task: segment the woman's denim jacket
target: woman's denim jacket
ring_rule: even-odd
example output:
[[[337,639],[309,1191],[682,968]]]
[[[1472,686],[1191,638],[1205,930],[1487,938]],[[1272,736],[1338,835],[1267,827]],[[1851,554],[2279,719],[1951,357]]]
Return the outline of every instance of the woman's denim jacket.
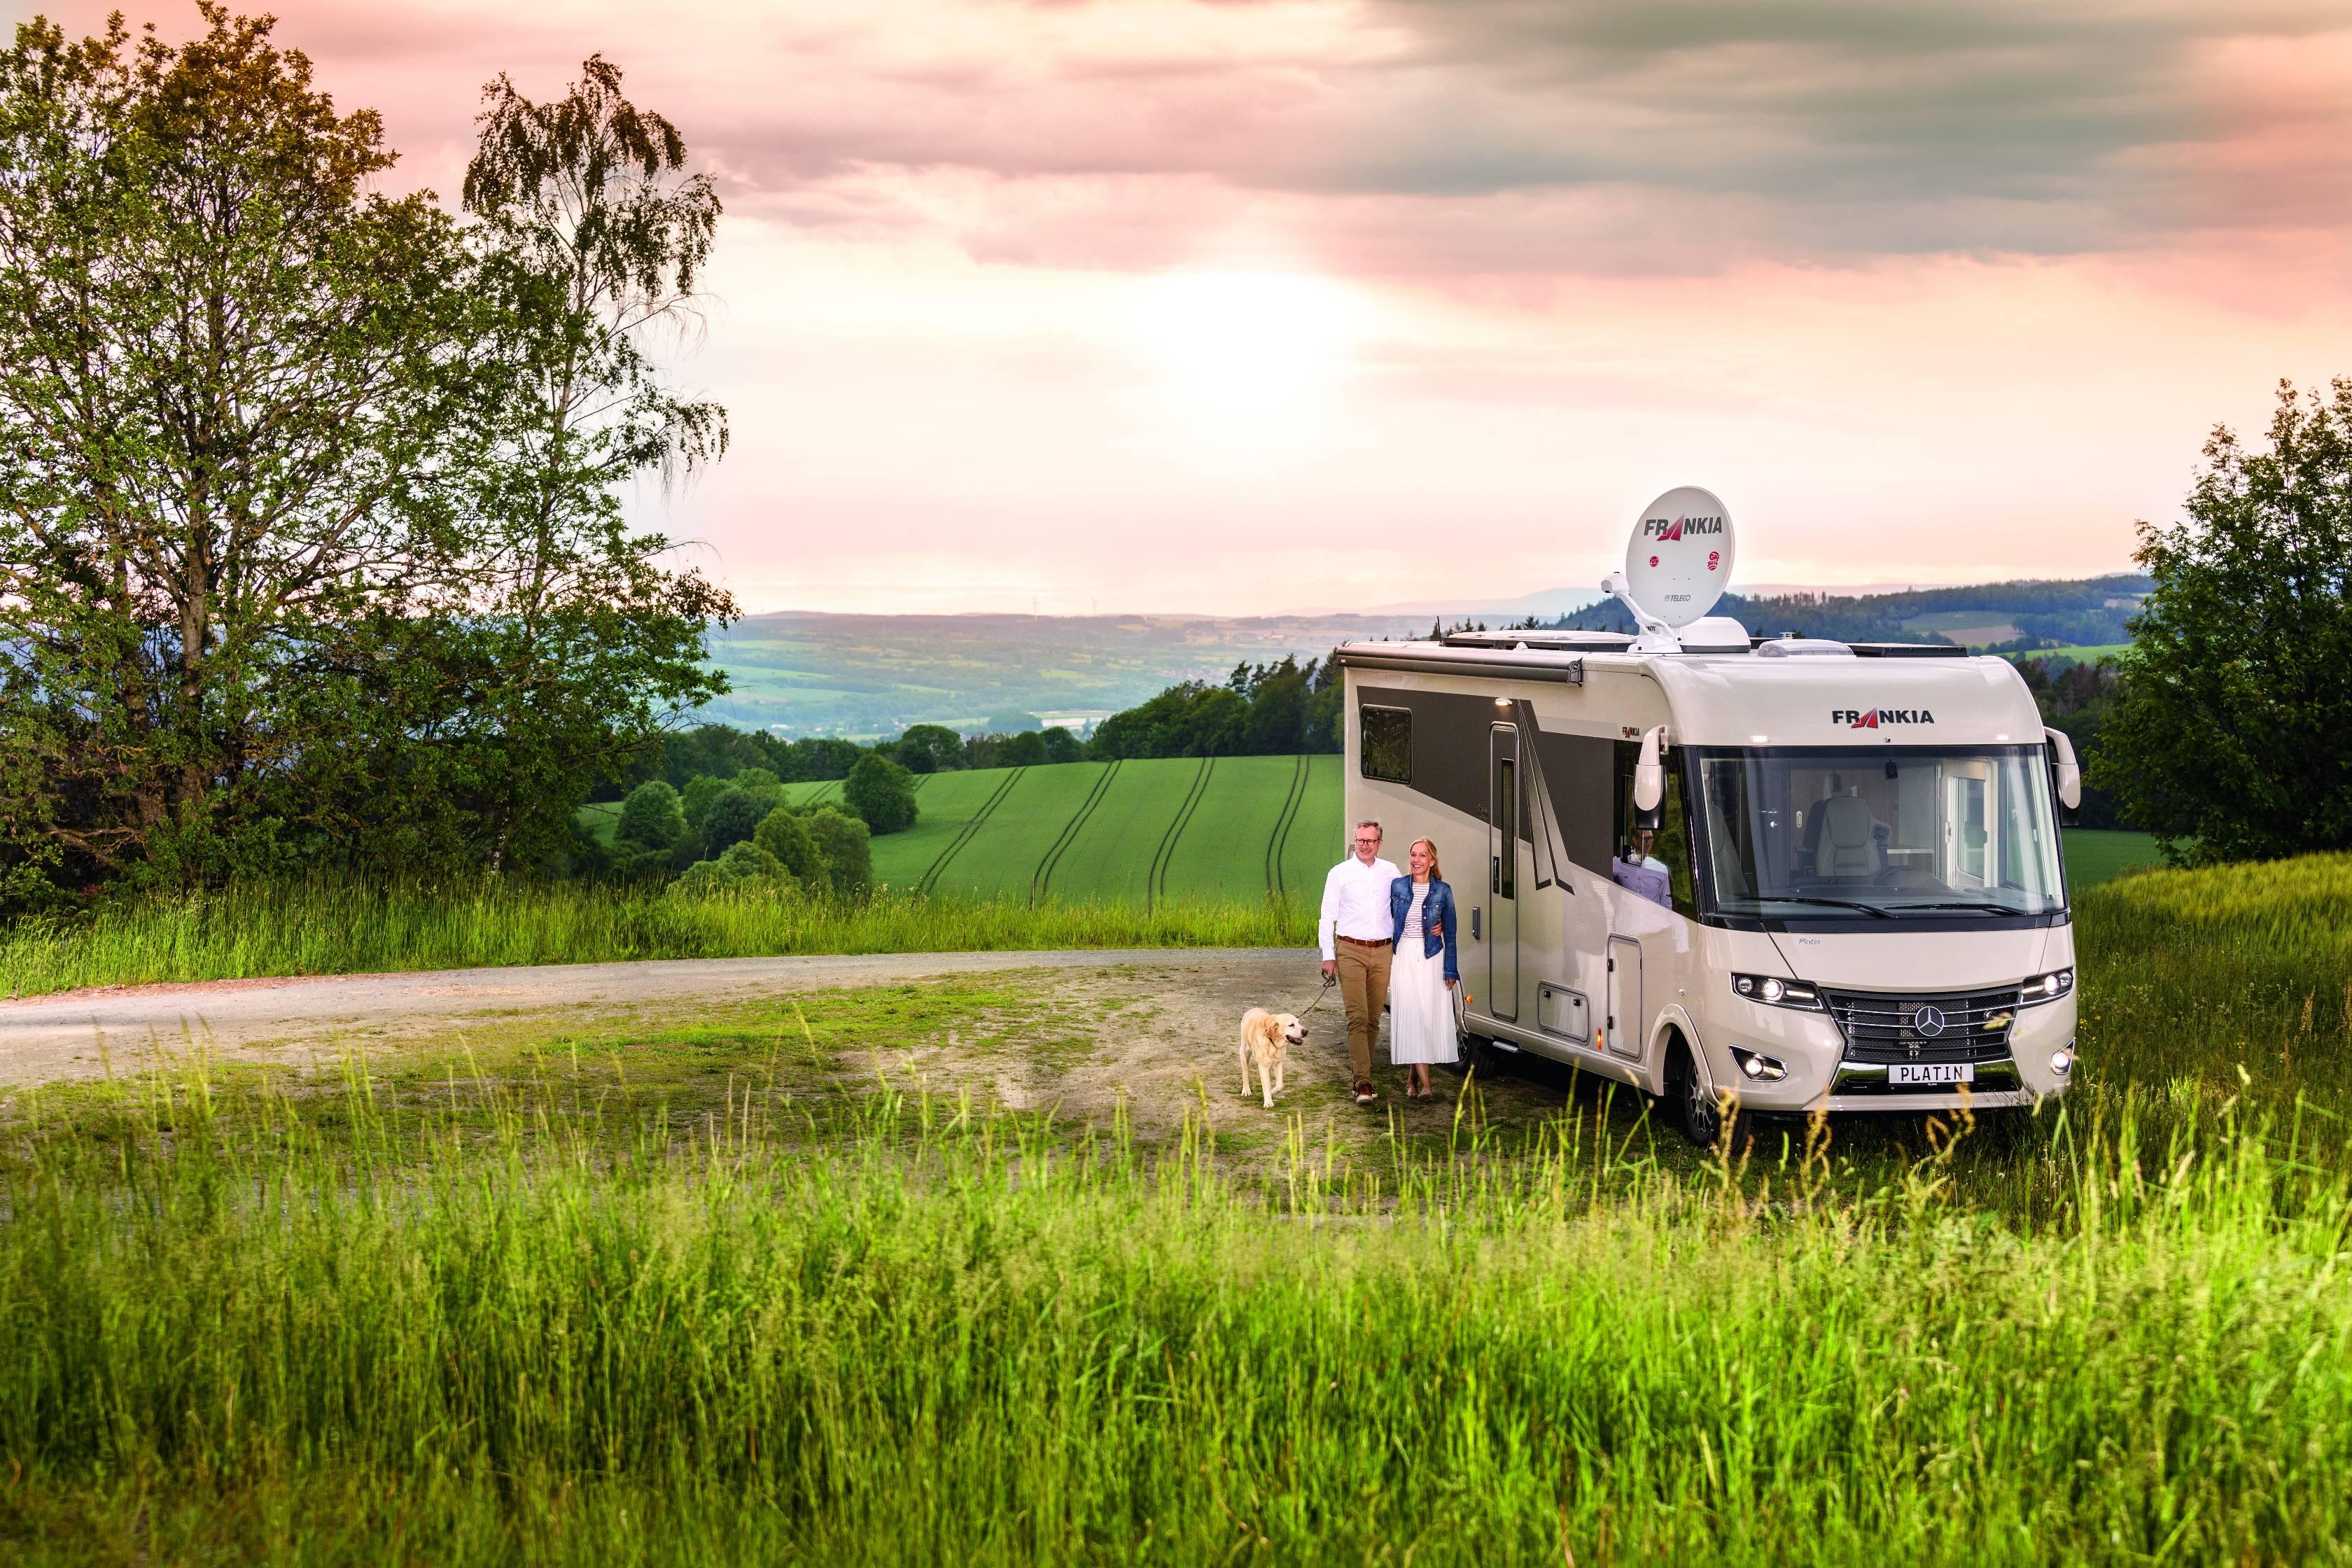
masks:
[[[1449,885],[1442,879],[1432,878],[1423,909],[1423,957],[1435,957],[1442,946],[1444,956],[1444,977],[1450,981],[1458,980],[1456,941],[1456,908]],[[1410,875],[1397,877],[1391,884],[1392,952],[1401,941],[1413,897],[1414,882]]]

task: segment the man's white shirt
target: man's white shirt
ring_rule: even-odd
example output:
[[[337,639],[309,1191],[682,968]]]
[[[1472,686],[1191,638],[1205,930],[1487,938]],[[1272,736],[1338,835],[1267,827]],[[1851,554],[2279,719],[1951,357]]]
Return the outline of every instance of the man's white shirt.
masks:
[[[1326,961],[1336,957],[1335,934],[1362,941],[1389,942],[1394,935],[1389,891],[1401,872],[1395,865],[1379,858],[1368,866],[1352,854],[1328,874],[1318,927],[1321,955]]]

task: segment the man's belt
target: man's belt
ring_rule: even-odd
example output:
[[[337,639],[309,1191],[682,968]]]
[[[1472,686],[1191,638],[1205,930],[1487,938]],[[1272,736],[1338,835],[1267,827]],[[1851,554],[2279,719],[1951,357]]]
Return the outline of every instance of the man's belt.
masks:
[[[1390,939],[1361,939],[1335,933],[1337,941],[1360,946],[1370,947],[1387,947],[1391,945]]]

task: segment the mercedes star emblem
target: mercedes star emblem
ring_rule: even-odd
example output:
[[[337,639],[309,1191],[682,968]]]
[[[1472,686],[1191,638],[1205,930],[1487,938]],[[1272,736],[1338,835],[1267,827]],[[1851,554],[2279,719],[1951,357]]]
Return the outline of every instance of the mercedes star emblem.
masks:
[[[1929,1005],[1921,1005],[1916,1009],[1913,1017],[1913,1027],[1922,1037],[1936,1038],[1945,1030],[1946,1018],[1939,1009]]]

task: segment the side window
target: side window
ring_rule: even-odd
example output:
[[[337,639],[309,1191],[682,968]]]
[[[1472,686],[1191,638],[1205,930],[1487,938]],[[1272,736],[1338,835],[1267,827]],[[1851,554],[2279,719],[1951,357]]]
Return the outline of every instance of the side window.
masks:
[[[1409,784],[1412,778],[1412,710],[1367,705],[1360,708],[1360,770],[1364,777]]]
[[[1619,864],[1643,865],[1654,862],[1665,867],[1671,908],[1686,918],[1696,918],[1689,832],[1680,753],[1669,751],[1665,759],[1666,793],[1663,803],[1662,826],[1650,837],[1645,849],[1638,841],[1632,781],[1640,751],[1637,742],[1620,741],[1616,752],[1612,854]]]

